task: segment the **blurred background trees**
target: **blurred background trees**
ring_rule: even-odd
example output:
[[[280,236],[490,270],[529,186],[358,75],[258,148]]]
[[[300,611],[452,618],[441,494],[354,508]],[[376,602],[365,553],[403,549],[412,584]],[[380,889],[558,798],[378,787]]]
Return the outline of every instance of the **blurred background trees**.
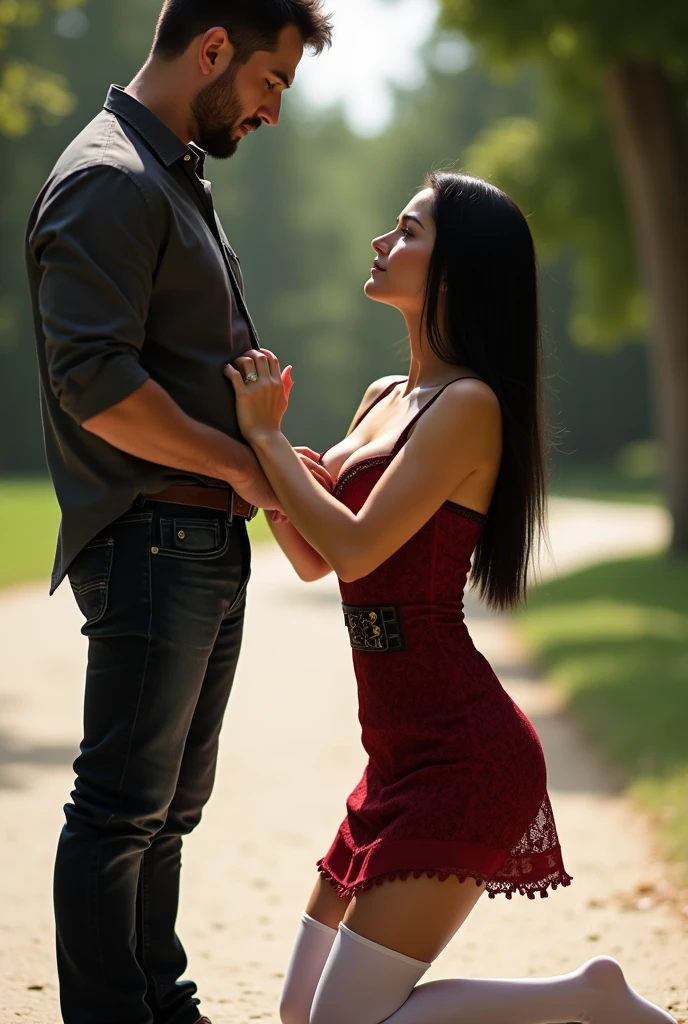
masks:
[[[536,67],[543,85],[539,109],[527,120],[504,119],[490,125],[473,146],[471,163],[531,208],[537,235],[553,249],[573,250],[575,299],[570,329],[577,342],[599,348],[629,337],[650,337],[655,429],[663,445],[665,491],[674,523],[673,549],[688,554],[688,165],[688,5],[669,0],[657,0],[650,11],[642,0],[485,0],[441,0],[445,25],[467,34],[494,73]]]
[[[9,56],[0,62],[0,134],[12,137],[24,136],[32,127],[36,113],[40,114],[45,123],[55,123],[73,110],[77,98],[70,93],[65,77],[53,73],[13,54],[12,32],[24,32],[38,25],[46,14],[56,17],[55,30],[62,35],[77,34],[85,24],[83,13],[78,10],[86,0],[0,0],[0,52],[9,50]]]
[[[290,94],[279,130],[258,132],[232,161],[210,166],[219,213],[242,260],[251,305],[263,342],[294,363],[296,384],[287,429],[292,441],[322,448],[340,437],[366,386],[375,376],[404,369],[404,322],[392,311],[368,302],[361,292],[370,264],[370,239],[388,228],[430,167],[451,166],[486,174],[513,194],[531,218],[544,264],[543,286],[551,418],[556,439],[552,470],[555,487],[571,487],[577,478],[612,478],[615,466],[630,474],[652,476],[656,460],[644,340],[651,334],[649,307],[633,254],[633,233],[604,108],[602,61],[574,18],[545,19],[547,0],[522,0],[504,20],[503,39],[496,32],[509,0],[481,0],[479,15],[468,3],[446,1],[446,19],[473,40],[473,48],[454,33],[439,31],[425,48],[426,82],[420,89],[399,91],[394,123],[376,138],[362,138],[351,132],[338,112],[316,113]],[[0,140],[0,220],[3,242],[0,252],[0,474],[41,473],[44,466],[37,397],[34,348],[22,259],[24,227],[32,202],[61,149],[100,108],[110,81],[126,84],[146,57],[161,0],[53,0],[0,0],[0,25],[10,26],[1,57],[9,67],[44,68],[63,99],[49,104],[23,100],[21,124]],[[685,99],[683,71],[677,56],[670,63],[674,94]],[[30,24],[18,23],[17,11],[33,9]]]

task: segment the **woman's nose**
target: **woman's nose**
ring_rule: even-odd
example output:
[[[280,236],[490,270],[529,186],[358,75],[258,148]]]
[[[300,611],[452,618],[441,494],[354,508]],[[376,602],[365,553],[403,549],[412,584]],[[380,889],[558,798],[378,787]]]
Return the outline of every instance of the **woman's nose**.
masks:
[[[385,244],[385,235],[377,238],[372,241],[372,246],[375,252],[383,256],[388,250]]]

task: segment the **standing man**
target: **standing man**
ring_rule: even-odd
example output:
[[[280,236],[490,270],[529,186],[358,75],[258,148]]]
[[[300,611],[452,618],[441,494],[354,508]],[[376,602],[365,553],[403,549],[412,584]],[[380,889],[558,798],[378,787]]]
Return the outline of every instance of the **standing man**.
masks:
[[[284,90],[290,87],[306,46],[319,53],[330,42],[331,27],[320,0],[165,0],[150,59],[127,89],[111,87],[104,109],[63,154],[34,206],[28,228],[27,261],[35,319],[47,459],[63,515],[51,591],[68,575],[89,637],[83,740],[57,857],[54,890],[62,1013],[66,1024],[192,1024],[200,1019],[194,983],[178,981],[186,968],[185,952],[175,932],[182,838],[196,826],[213,787],[220,728],[239,656],[250,557],[245,523],[257,507],[278,510],[276,498],[237,426],[233,396],[223,372],[225,365],[259,343],[244,301],[239,265],[214,212],[204,157],[232,157],[241,139],[262,125],[277,125]]]

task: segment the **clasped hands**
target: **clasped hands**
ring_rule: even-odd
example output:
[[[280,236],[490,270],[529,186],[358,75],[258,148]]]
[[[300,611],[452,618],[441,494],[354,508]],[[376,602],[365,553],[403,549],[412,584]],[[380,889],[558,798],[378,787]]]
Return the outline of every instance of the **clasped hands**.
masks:
[[[243,436],[249,444],[256,445],[269,436],[280,432],[282,420],[288,407],[291,391],[294,385],[291,365],[282,371],[277,357],[267,349],[251,350],[226,367],[225,373],[234,387],[238,422]],[[306,447],[296,447],[295,450],[304,465],[318,482],[330,493],[335,484],[329,473],[320,462],[318,453]]]

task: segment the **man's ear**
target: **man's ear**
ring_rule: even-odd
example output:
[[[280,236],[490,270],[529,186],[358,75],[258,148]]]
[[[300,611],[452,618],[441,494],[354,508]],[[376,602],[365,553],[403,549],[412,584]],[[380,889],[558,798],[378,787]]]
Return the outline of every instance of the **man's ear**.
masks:
[[[213,74],[222,74],[230,64],[234,55],[234,48],[225,29],[221,27],[216,27],[207,31],[201,41],[199,51],[199,63],[202,74],[206,76]]]

